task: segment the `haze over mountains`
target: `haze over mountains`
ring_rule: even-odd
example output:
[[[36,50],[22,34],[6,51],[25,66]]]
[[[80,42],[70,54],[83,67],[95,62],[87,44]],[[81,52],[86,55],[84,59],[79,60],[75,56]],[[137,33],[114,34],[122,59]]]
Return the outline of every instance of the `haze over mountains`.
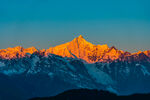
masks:
[[[88,42],[81,36],[80,36],[69,42],[55,47],[51,47],[46,50],[38,50],[34,47],[29,48],[25,48],[18,46],[18,47],[3,49],[0,50],[0,79],[1,83],[0,88],[0,99],[4,100],[8,100],[12,99],[17,100],[24,100],[35,97],[46,97],[53,96],[64,91],[72,89],[78,89],[82,88],[103,90],[107,90],[115,93],[119,95],[126,95],[136,93],[150,93],[150,50],[135,53],[131,53],[119,50],[113,46],[109,47],[106,45],[94,45]],[[19,97],[15,96],[19,94]]]

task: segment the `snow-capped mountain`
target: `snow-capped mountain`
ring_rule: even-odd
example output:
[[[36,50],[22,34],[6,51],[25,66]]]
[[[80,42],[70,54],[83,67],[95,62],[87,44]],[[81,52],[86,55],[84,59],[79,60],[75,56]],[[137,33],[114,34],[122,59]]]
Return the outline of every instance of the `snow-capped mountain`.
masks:
[[[113,46],[109,48],[107,45],[94,45],[88,42],[81,36],[80,36],[69,42],[55,47],[51,47],[46,50],[38,50],[33,47],[25,49],[25,48],[19,46],[17,47],[4,49],[0,50],[0,79],[2,82],[2,86],[0,86],[0,98],[5,98],[4,95],[8,94],[6,90],[5,93],[2,88],[7,88],[8,86],[13,90],[15,86],[17,93],[21,93],[23,99],[42,96],[47,96],[54,95],[69,89],[79,88],[98,89],[108,90],[114,92],[118,94],[122,94],[141,93],[150,92],[150,50],[142,52],[132,53],[122,51],[117,49]],[[12,93],[10,96],[15,97],[12,91]]]
[[[141,60],[146,58],[148,61],[147,56],[149,59],[150,55],[150,50],[144,51],[140,51],[136,53],[132,53],[123,51],[124,50],[119,50],[115,47],[113,46],[109,48],[107,45],[108,44],[102,45],[95,45],[87,41],[80,35],[80,36],[76,38],[71,41],[64,44],[59,45],[55,47],[51,47],[48,49],[47,50],[43,49],[44,50],[38,50],[34,47],[26,48],[22,48],[24,47],[18,46],[13,48],[1,49],[0,52],[0,58],[5,59],[11,59],[22,58],[28,56],[29,54],[38,53],[41,55],[46,56],[50,55],[48,54],[53,54],[58,55],[64,57],[69,57],[82,59],[87,62],[89,63],[102,62],[111,62],[115,60],[128,61],[136,61]]]

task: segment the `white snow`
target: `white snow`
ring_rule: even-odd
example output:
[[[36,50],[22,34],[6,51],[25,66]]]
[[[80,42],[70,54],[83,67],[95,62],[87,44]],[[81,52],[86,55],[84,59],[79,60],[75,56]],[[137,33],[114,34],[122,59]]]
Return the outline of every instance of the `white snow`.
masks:
[[[145,66],[138,64],[136,64],[136,66],[140,66],[142,71],[144,75],[150,75],[150,73]]]
[[[142,71],[144,75],[147,75],[145,74],[150,75],[150,73],[145,66],[141,65]]]
[[[107,70],[108,68],[109,73],[111,73],[110,64],[109,63],[105,64],[107,65]]]
[[[76,70],[67,60],[63,58],[57,57],[58,59],[64,61],[66,64],[71,70],[76,71]]]
[[[90,74],[92,78],[96,80],[97,83],[100,83],[104,85],[114,84],[114,82],[109,75],[102,71],[98,69],[93,65],[95,64],[85,64],[87,70],[89,74],[89,76]]]
[[[126,65],[124,72],[127,74],[131,73],[130,72],[129,66],[128,68]]]
[[[35,70],[36,63],[41,60],[40,59],[38,56],[34,56],[32,59],[32,65],[30,69],[29,69],[27,73],[30,74],[28,73],[33,74],[35,74],[39,72],[40,72],[41,68],[39,68]]]
[[[2,62],[0,62],[0,67],[2,67],[6,65]]]
[[[32,63],[34,67],[39,60],[40,60],[38,56],[36,56],[32,59]]]
[[[137,63],[136,66],[140,66],[141,65]]]
[[[19,68],[19,70],[12,69],[6,70],[5,70],[2,72],[6,75],[16,74],[20,74],[24,72],[26,70],[23,68]]]
[[[17,71],[13,69],[14,70],[5,70],[2,72],[6,75],[10,75],[17,72]]]

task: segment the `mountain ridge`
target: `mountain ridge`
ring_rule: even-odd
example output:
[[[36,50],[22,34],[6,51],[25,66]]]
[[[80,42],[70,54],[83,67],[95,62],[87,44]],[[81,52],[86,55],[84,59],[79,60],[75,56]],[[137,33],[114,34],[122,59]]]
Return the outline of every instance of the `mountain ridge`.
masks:
[[[108,62],[116,60],[121,58],[122,56],[125,59],[127,59],[127,57],[139,56],[142,52],[143,53],[150,58],[150,50],[143,51],[139,51],[135,53],[130,53],[129,51],[127,56],[127,50],[126,52],[122,50],[118,50],[115,46],[110,47],[109,48],[107,44],[101,45],[95,45],[85,40],[81,34],[80,36],[79,36],[75,38],[71,41],[54,47],[51,47],[48,49],[39,50],[34,47],[24,48],[20,46],[12,47],[14,48],[1,49],[0,52],[0,57],[4,59],[10,59],[21,58],[27,56],[29,54],[37,53],[41,54],[45,56],[48,56],[50,54],[55,54],[64,57],[71,57],[75,58],[75,56],[80,59],[82,59],[89,63],[102,62]]]

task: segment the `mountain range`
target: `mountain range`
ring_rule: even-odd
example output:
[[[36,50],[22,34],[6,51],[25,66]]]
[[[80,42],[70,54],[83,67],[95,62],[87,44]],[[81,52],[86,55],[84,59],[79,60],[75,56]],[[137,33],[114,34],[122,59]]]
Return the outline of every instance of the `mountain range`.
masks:
[[[27,56],[27,54],[39,53],[40,54],[44,56],[46,56],[50,54],[53,54],[58,55],[64,57],[69,57],[82,59],[89,63],[102,62],[111,62],[115,60],[128,61],[133,61],[131,60],[138,61],[139,61],[146,58],[146,57],[150,57],[150,50],[144,51],[139,51],[135,53],[131,53],[126,51],[126,52],[122,50],[118,50],[115,46],[113,46],[109,48],[107,44],[103,45],[95,45],[87,41],[80,35],[80,36],[76,38],[71,41],[64,44],[59,45],[55,47],[50,47],[49,49],[45,50],[46,49],[40,50],[38,50],[34,47],[26,48],[26,49],[20,46],[15,47],[13,48],[1,49],[0,52],[0,57],[4,59],[10,59],[21,58]],[[148,58],[147,60],[149,60]]]
[[[115,46],[109,47],[106,45],[95,45],[87,41],[80,34],[80,36],[67,43],[53,47],[51,47],[48,49],[39,50],[34,47],[29,48],[25,48],[18,46],[13,48],[1,49],[0,52],[0,99],[5,100],[15,99],[16,100],[24,100],[35,97],[44,97],[53,96],[64,91],[72,89],[78,89],[82,88],[103,90],[107,90],[115,93],[119,95],[127,95],[135,93],[150,93],[150,50],[144,51],[140,51],[136,53],[132,53],[123,51],[124,50],[118,50]]]

